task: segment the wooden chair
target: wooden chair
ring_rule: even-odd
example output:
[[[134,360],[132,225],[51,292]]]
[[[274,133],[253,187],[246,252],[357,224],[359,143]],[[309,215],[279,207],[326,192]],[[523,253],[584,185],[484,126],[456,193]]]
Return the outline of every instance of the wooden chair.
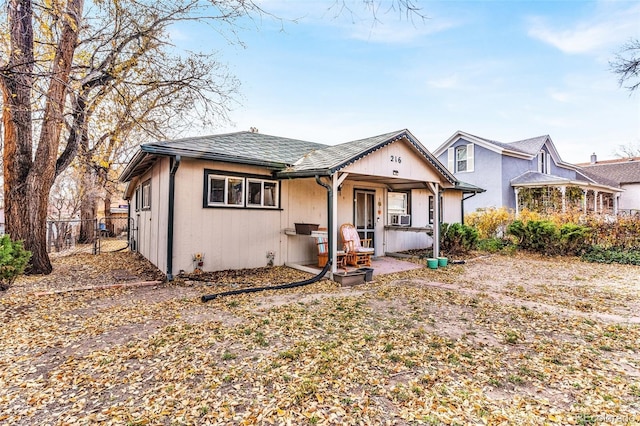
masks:
[[[318,266],[323,267],[327,264],[328,260],[328,237],[317,237],[316,241],[318,248]],[[346,261],[346,253],[342,250],[338,250],[337,255],[336,266],[344,268]]]
[[[360,239],[359,235],[355,226],[349,223],[345,223],[340,228],[344,249],[346,253],[346,263],[350,265],[358,267],[363,266],[371,267],[371,257],[374,253],[374,248],[370,247],[371,243],[371,239]]]

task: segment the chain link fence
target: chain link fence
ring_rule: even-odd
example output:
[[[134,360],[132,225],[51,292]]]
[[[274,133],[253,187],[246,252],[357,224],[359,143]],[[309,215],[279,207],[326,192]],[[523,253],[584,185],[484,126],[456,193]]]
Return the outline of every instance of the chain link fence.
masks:
[[[47,222],[47,250],[51,255],[62,256],[84,253],[95,254],[117,251],[128,249],[134,220],[126,217],[105,217],[86,220],[75,219],[61,220],[52,220]]]

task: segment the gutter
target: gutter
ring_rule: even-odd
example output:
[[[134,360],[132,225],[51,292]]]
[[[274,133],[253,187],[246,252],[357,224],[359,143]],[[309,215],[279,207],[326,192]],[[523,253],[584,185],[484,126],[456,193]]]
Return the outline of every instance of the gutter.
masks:
[[[169,180],[168,218],[167,239],[167,271],[166,275],[168,281],[173,281],[172,265],[173,251],[174,218],[175,202],[175,176],[180,165],[181,159],[180,155],[176,155],[174,158],[170,159],[171,166]]]
[[[465,201],[477,195],[477,192],[473,192],[475,193],[471,193],[471,195],[462,198],[461,203],[461,224],[464,225],[464,201]]]

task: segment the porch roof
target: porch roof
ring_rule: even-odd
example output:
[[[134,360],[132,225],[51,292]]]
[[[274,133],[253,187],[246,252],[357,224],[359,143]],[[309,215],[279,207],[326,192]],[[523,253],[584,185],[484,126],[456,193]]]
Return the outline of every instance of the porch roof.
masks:
[[[562,185],[569,186],[577,186],[583,188],[596,189],[602,191],[614,193],[624,191],[618,187],[611,186],[589,179],[588,177],[584,180],[571,179],[548,174],[541,173],[536,171],[528,171],[510,181],[512,187],[535,187],[558,186]]]

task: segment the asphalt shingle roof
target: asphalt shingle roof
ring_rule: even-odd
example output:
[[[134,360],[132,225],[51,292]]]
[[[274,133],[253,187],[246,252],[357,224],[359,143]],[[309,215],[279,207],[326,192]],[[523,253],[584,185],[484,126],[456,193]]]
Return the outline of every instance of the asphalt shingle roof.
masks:
[[[604,164],[583,165],[579,166],[589,175],[592,175],[600,179],[604,178],[613,181],[617,184],[640,183],[640,158],[628,160],[622,160],[618,162],[612,162]]]
[[[386,142],[391,140],[396,136],[403,134],[402,130],[381,135],[344,143],[337,145],[327,147],[321,150],[317,150],[310,153],[302,158],[294,165],[293,170],[297,171],[327,169],[335,168],[350,160],[354,159],[363,154]]]
[[[554,183],[558,183],[567,182],[568,179],[552,175],[540,173],[540,172],[529,171],[511,180],[511,185],[526,184],[533,184]]]
[[[150,151],[165,150],[169,152],[182,151],[196,157],[200,154],[208,158],[217,157],[229,158],[229,157],[260,162],[281,163],[285,165],[293,164],[306,154],[315,150],[324,149],[328,145],[294,139],[272,136],[254,132],[238,132],[216,135],[193,137],[163,142],[158,142],[144,145],[142,149]]]

